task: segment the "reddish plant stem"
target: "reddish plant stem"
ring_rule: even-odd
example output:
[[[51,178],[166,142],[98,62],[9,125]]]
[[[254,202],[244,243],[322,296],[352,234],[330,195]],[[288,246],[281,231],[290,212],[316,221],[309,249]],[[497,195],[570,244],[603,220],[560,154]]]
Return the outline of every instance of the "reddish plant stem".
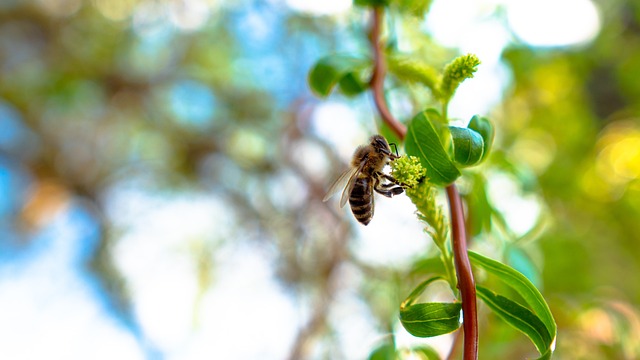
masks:
[[[404,139],[407,130],[405,125],[395,119],[388,108],[384,93],[384,79],[386,75],[386,64],[381,36],[384,11],[382,7],[374,7],[373,12],[373,20],[369,39],[373,49],[373,58],[374,62],[373,73],[370,81],[370,85],[372,89],[374,101],[378,111],[383,120],[400,139]]]
[[[463,318],[464,342],[464,360],[477,360],[478,343],[477,308],[475,283],[467,251],[466,236],[466,231],[461,198],[454,183],[450,184],[446,189],[448,199],[450,207],[452,235],[452,247],[454,255],[454,260],[458,281],[458,286],[461,294]]]
[[[476,296],[475,283],[467,252],[465,224],[461,198],[454,184],[450,184],[446,189],[448,200],[450,205],[452,233],[452,248],[462,303],[464,340],[464,360],[476,360],[478,352],[478,333]],[[406,126],[393,117],[388,108],[384,94],[384,79],[387,71],[381,35],[384,12],[383,7],[374,7],[371,31],[369,39],[372,47],[374,64],[372,77],[369,83],[372,89],[374,101],[378,111],[383,120],[400,139],[404,139],[407,131]]]

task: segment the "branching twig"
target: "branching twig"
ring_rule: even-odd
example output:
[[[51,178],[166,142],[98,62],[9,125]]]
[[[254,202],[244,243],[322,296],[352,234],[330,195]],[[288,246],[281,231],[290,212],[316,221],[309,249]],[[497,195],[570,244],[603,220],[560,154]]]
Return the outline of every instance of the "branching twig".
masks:
[[[475,284],[467,252],[465,224],[461,198],[454,184],[450,184],[446,189],[451,211],[452,245],[459,287],[462,301],[464,340],[464,360],[477,360],[478,346],[478,332]],[[383,45],[380,41],[384,11],[382,7],[374,7],[372,25],[369,39],[373,50],[374,65],[372,77],[370,83],[375,104],[382,119],[400,139],[404,139],[407,130],[405,126],[392,116],[388,108],[384,94],[384,80],[387,70],[384,56]]]

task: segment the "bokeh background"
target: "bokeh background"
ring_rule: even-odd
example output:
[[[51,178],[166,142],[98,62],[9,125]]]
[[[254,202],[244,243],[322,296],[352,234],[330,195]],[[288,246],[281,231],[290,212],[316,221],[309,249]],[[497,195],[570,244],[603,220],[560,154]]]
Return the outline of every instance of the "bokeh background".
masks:
[[[346,0],[1,0],[0,5],[0,359],[363,359],[394,333],[398,348],[428,343],[446,357],[453,341],[452,334],[428,340],[412,338],[397,323],[398,302],[424,277],[424,260],[433,250],[406,198],[378,199],[375,218],[367,228],[357,224],[347,210],[320,201],[329,182],[345,168],[353,149],[378,130],[370,96],[315,98],[306,85],[307,71],[320,56],[336,52],[368,55],[368,12]],[[543,291],[560,326],[556,354],[559,359],[640,359],[640,2],[616,0],[519,1],[515,0],[433,0],[427,15],[415,18],[390,12],[386,36],[399,52],[413,52],[438,69],[459,54],[473,52],[483,61],[475,78],[464,82],[450,106],[450,116],[462,124],[474,114],[485,114],[497,124],[496,149],[486,165],[459,181],[469,203],[471,247],[522,270]],[[536,352],[527,339],[481,308],[480,358],[523,358]],[[405,120],[429,104],[428,93],[389,79],[387,93],[393,113]]]

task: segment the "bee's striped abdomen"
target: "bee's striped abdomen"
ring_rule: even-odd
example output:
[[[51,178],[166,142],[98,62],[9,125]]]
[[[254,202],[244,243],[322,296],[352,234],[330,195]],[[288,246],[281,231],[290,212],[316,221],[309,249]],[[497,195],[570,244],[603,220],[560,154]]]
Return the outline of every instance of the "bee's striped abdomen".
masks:
[[[374,209],[372,181],[368,178],[364,177],[360,177],[356,181],[349,198],[350,206],[353,214],[358,221],[364,225],[368,224],[373,216]]]

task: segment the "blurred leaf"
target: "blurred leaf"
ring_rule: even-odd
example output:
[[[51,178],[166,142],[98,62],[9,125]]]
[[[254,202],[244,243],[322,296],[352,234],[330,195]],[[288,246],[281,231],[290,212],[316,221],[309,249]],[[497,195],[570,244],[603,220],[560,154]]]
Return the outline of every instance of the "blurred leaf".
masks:
[[[484,142],[480,134],[473,130],[465,128],[450,126],[449,128],[454,146],[454,159],[456,163],[465,166],[470,166],[479,163],[483,157],[484,146]]]
[[[443,278],[438,276],[427,279],[427,280],[424,281],[413,290],[409,296],[405,299],[401,305],[401,309],[405,307],[413,305],[417,299],[424,291],[428,285],[435,281],[439,280],[443,280]]]
[[[497,149],[493,151],[492,160],[492,165],[496,165],[497,168],[512,175],[517,179],[519,184],[524,192],[532,192],[540,188],[539,180],[536,175],[527,164],[521,161],[519,162],[515,159],[510,158],[504,151]]]
[[[390,1],[391,0],[354,0],[354,2],[353,2],[355,6],[369,7],[388,6]]]
[[[323,97],[328,96],[336,85],[340,83],[341,90],[346,91],[345,94],[352,95],[358,93],[362,85],[357,77],[354,73],[360,71],[367,66],[368,62],[362,59],[346,55],[330,55],[319,60],[311,69],[309,73],[308,80],[310,87],[318,96]]]
[[[431,0],[394,0],[393,4],[403,13],[409,14],[416,17],[423,17],[427,13],[432,2]]]
[[[496,276],[503,282],[514,290],[524,299],[528,306],[532,309],[534,314],[541,320],[550,336],[550,342],[554,342],[556,337],[557,327],[549,308],[546,302],[537,288],[523,275],[512,268],[499,262],[483,256],[470,250],[469,257],[473,264],[482,268],[488,272]]]
[[[529,256],[521,248],[514,246],[507,246],[505,252],[507,263],[511,265],[514,269],[521,273],[525,276],[537,287],[540,283],[540,276],[539,272],[537,268]]]
[[[495,130],[492,123],[486,118],[474,115],[470,121],[468,128],[477,131],[481,136],[483,140],[483,144],[484,148],[481,160],[485,159],[490,151],[492,146],[495,134]]]
[[[427,169],[427,176],[430,182],[440,185],[446,185],[454,181],[461,175],[459,171],[450,159],[442,145],[439,134],[435,129],[428,111],[424,111],[417,114],[409,124],[407,134],[405,140],[405,150],[408,155],[412,155],[418,157],[423,167]]]
[[[445,272],[445,267],[440,256],[433,256],[435,257],[421,258],[414,262],[411,268],[411,272],[414,274],[441,274]]]
[[[481,286],[477,286],[477,291],[478,295],[498,316],[530,338],[540,353],[544,354],[548,352],[552,345],[552,339],[544,323],[530,310],[514,301],[493,292]]]
[[[374,350],[371,353],[368,358],[370,360],[394,360],[396,351],[394,343],[387,342],[382,344]]]
[[[395,75],[399,79],[405,82],[422,84],[430,89],[436,98],[440,98],[440,92],[438,87],[439,81],[439,76],[437,71],[430,65],[421,61],[407,58],[389,57],[388,61],[389,71]]]
[[[467,220],[471,225],[471,235],[476,236],[485,231],[490,232],[492,225],[492,215],[495,211],[488,199],[486,188],[486,178],[481,174],[476,172],[471,174],[473,180],[471,189],[465,196],[466,201],[468,208],[468,213]]]
[[[360,94],[368,89],[368,83],[362,80],[358,74],[353,72],[349,72],[341,79],[340,79],[338,84],[341,91],[344,95],[349,96],[354,96]]]
[[[428,360],[441,360],[440,356],[437,351],[433,348],[429,346],[424,345],[419,347],[412,348],[413,352],[418,354],[421,358],[421,359]]]

